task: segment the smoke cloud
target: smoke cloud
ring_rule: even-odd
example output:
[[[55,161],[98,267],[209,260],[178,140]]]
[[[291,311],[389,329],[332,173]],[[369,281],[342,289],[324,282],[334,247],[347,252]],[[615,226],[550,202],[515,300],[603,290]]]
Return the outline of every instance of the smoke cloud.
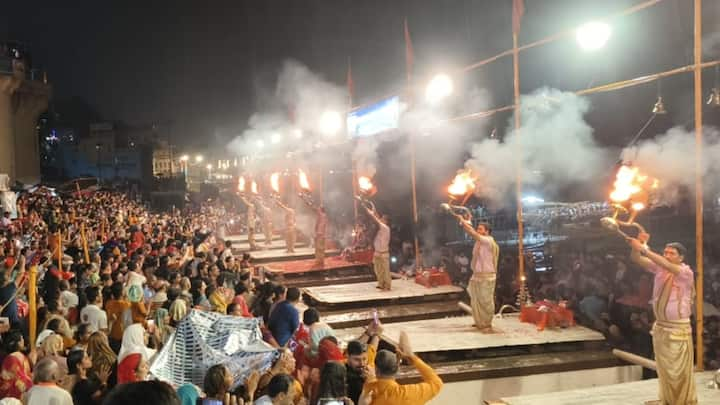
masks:
[[[240,155],[259,155],[286,149],[288,145],[292,145],[291,149],[307,152],[312,150],[320,143],[327,143],[332,141],[320,135],[320,118],[325,111],[345,112],[347,97],[345,89],[330,82],[309,70],[305,65],[293,60],[289,60],[284,62],[278,77],[275,90],[266,102],[268,106],[267,111],[258,112],[252,115],[248,122],[248,128],[227,146],[234,153]]]
[[[596,181],[606,175],[612,163],[609,153],[598,145],[593,138],[593,129],[584,121],[584,116],[589,110],[590,105],[588,100],[574,94],[552,89],[543,88],[521,98],[521,110],[522,124],[519,131],[509,130],[509,135],[502,141],[494,139],[487,139],[473,145],[471,151],[472,157],[465,163],[479,178],[476,190],[476,195],[487,200],[490,206],[497,208],[507,201],[507,194],[515,184],[517,163],[522,162],[524,184],[535,185],[542,184],[545,190],[551,191],[581,183]]]
[[[637,145],[623,150],[623,161],[638,166],[641,172],[658,179],[660,187],[656,196],[657,204],[673,205],[677,203],[683,189],[690,190],[695,189],[695,133],[682,127],[674,127],[667,132],[652,139],[645,140]],[[717,193],[720,189],[718,182],[709,180],[720,174],[720,132],[715,128],[705,128],[701,172],[704,179],[707,193]]]

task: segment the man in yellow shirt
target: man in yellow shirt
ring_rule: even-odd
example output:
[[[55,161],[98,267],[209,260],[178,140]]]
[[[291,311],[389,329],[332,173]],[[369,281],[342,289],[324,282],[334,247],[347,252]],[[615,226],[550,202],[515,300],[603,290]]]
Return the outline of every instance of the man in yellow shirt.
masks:
[[[432,368],[412,353],[406,333],[401,332],[398,353],[396,354],[387,350],[378,351],[375,361],[376,380],[366,382],[363,388],[364,395],[372,395],[371,405],[416,405],[425,404],[438,394],[443,385],[442,381]],[[399,365],[398,356],[412,363],[421,375],[423,383],[400,385],[395,380]]]

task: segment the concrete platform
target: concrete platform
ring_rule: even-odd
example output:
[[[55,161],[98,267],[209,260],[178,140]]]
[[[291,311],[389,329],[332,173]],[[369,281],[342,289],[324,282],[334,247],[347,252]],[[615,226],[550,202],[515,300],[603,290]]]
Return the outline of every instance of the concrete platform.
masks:
[[[543,331],[538,331],[534,324],[520,322],[518,316],[512,315],[506,315],[502,318],[497,318],[493,320],[494,333],[482,333],[472,326],[473,320],[471,316],[466,316],[384,324],[384,337],[392,342],[396,342],[402,330],[410,336],[413,350],[417,353],[428,353],[446,351],[463,351],[494,348],[542,345],[575,342],[605,341],[604,336],[600,333],[584,327],[578,326],[562,329],[547,329]],[[358,336],[362,333],[362,328],[350,328],[336,331],[338,338],[344,341],[351,340]]]
[[[376,288],[377,282],[372,282],[312,287],[305,288],[304,291],[310,304],[323,307],[341,307],[350,308],[360,306],[365,306],[405,302],[419,302],[442,299],[455,300],[465,291],[461,288],[451,285],[428,288],[416,283],[412,280],[401,280],[392,280],[392,291],[384,291]]]
[[[502,398],[500,402],[490,402],[494,404],[521,405],[619,405],[634,405],[643,404],[647,401],[658,400],[658,379],[647,380],[588,388],[542,394],[517,396]],[[720,404],[720,390],[707,387],[707,383],[713,379],[713,372],[696,373],[695,378],[699,404]]]

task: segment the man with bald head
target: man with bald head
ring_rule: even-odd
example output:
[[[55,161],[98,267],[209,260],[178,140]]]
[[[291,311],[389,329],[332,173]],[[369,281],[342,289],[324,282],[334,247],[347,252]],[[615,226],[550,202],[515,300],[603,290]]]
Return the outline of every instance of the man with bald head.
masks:
[[[47,357],[38,361],[33,371],[34,377],[33,386],[25,395],[22,402],[27,405],[45,405],[49,404],[56,405],[73,405],[73,401],[70,393],[58,386],[57,383],[60,377],[60,372],[58,364],[52,359]]]
[[[376,379],[365,383],[363,387],[363,395],[371,395],[373,405],[418,405],[427,403],[439,393],[443,385],[442,381],[435,371],[412,352],[406,332],[401,332],[399,341],[398,352],[394,353],[388,350],[382,350],[378,351],[374,362],[375,366]],[[398,384],[396,380],[400,358],[414,365],[423,381],[415,384]]]

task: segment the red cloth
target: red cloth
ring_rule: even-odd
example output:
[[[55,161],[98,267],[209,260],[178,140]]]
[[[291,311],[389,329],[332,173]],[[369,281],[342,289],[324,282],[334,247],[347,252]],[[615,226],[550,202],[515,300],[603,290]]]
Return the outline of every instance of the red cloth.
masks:
[[[21,399],[22,395],[32,387],[32,376],[28,359],[22,353],[16,352],[5,357],[2,363],[2,369],[0,373],[0,398],[11,397]]]
[[[250,312],[246,302],[243,296],[241,295],[237,295],[233,300],[233,302],[241,307],[242,315],[243,317],[248,318],[252,318],[253,316]]]
[[[137,381],[136,371],[140,363],[142,358],[141,354],[137,353],[133,353],[125,357],[118,365],[117,381],[120,385],[120,383],[129,383]]]
[[[537,325],[537,330],[541,331],[548,327],[567,326],[571,326],[575,325],[574,317],[574,313],[570,310],[562,306],[549,301],[540,301],[530,306],[524,306],[521,308],[520,321],[522,322],[533,323]]]

